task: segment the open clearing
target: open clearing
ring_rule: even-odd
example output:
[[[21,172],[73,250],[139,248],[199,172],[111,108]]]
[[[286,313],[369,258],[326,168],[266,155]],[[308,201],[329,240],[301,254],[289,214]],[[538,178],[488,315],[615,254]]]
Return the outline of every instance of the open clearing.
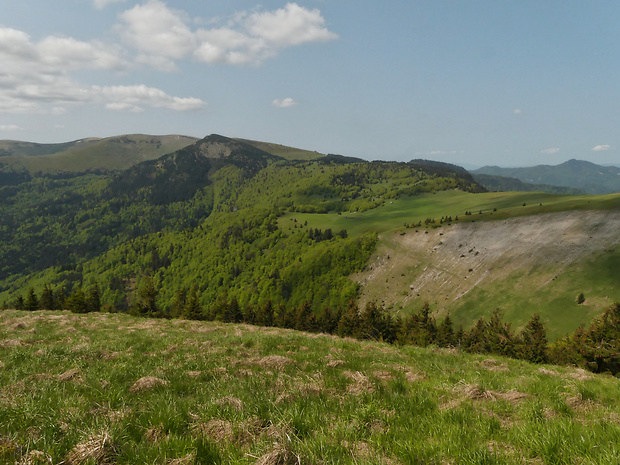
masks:
[[[533,464],[615,463],[620,460],[620,386],[617,379],[571,368],[532,365],[521,361],[464,354],[457,351],[394,346],[272,328],[178,320],[146,320],[118,314],[75,315],[65,312],[29,312],[5,311],[0,313],[0,462],[26,464],[192,464],[196,463],[273,464]]]

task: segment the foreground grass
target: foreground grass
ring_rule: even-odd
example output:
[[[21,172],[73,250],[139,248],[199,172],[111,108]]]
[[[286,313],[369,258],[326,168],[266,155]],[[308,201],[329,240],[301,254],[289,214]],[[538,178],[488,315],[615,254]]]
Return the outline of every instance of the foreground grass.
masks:
[[[511,360],[473,356],[452,351],[390,346],[268,328],[175,320],[169,321],[137,319],[126,315],[94,314],[79,316],[63,312],[27,312],[7,311],[0,313],[0,463],[134,464],[138,463],[345,464],[532,464],[618,463],[620,459],[620,386],[615,378],[591,375],[575,369],[537,366]]]

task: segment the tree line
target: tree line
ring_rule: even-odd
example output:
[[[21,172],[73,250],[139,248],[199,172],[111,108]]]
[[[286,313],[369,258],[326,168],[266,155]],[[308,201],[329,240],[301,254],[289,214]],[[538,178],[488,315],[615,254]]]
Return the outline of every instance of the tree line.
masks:
[[[364,340],[375,340],[399,345],[432,346],[458,349],[471,353],[503,356],[532,362],[579,366],[595,373],[620,373],[620,303],[611,304],[588,328],[580,327],[572,334],[550,344],[547,339],[545,325],[536,313],[520,331],[513,330],[510,324],[503,321],[501,312],[497,308],[488,319],[480,317],[470,329],[456,328],[449,315],[438,321],[433,315],[427,302],[419,310],[404,317],[391,315],[383,306],[370,302],[361,310],[353,299],[347,307],[314,309],[308,301],[297,307],[287,307],[283,303],[275,304],[269,299],[264,305],[241,305],[235,297],[230,297],[225,293],[209,306],[201,305],[196,286],[179,288],[170,308],[165,309],[158,304],[158,290],[152,279],[147,278],[136,291],[128,310],[131,315],[155,318],[178,318],[229,323],[242,323],[261,326],[285,328],[316,333],[324,333]],[[19,296],[13,307],[22,310],[51,310],[66,309],[78,314],[104,310],[115,311],[113,306],[102,304],[97,283],[86,289],[79,287],[67,294],[64,288],[54,293],[47,284],[39,298],[31,288],[25,297]]]

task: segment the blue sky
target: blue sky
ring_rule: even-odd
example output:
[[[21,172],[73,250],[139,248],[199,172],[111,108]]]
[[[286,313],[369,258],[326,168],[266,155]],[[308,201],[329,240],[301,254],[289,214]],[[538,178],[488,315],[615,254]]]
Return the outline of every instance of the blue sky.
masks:
[[[26,0],[0,3],[0,139],[56,142],[133,133],[180,134],[202,137],[212,133],[279,143],[317,151],[374,159],[406,161],[415,158],[435,159],[467,166],[557,164],[575,157],[603,164],[620,164],[620,3],[616,0],[391,0],[386,2],[350,0],[249,1],[176,0]]]

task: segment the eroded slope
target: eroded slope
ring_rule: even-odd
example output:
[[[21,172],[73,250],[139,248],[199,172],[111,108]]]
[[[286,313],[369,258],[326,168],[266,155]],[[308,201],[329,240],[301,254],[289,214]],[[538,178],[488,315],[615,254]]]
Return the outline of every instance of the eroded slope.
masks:
[[[540,313],[550,326],[550,332],[556,336],[586,323],[606,305],[620,297],[612,283],[617,255],[614,249],[620,241],[620,211],[576,211],[515,218],[505,220],[463,223],[432,229],[410,229],[384,236],[366,271],[354,276],[362,287],[361,305],[370,300],[382,302],[398,311],[414,310],[427,300],[440,316],[449,312],[454,319],[467,325],[498,307],[516,327],[527,321],[533,313]],[[576,303],[575,296],[583,291],[588,299],[581,306]]]

